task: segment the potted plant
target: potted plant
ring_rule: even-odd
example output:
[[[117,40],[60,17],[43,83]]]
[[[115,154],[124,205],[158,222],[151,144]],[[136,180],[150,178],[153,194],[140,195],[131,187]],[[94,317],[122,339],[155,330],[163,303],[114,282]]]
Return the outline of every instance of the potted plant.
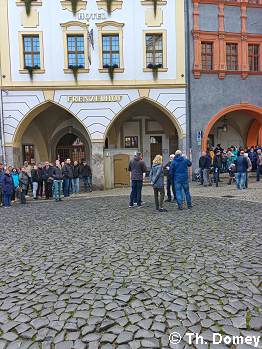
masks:
[[[70,0],[73,14],[76,15],[77,10],[77,6],[78,0]]]
[[[103,65],[103,68],[108,69],[108,73],[111,81],[112,83],[114,79],[114,70],[118,68],[119,66],[116,64],[111,65],[105,64],[107,65]]]
[[[83,68],[83,66],[81,65],[69,65],[69,69],[71,69],[76,83],[77,83],[78,79],[78,73],[79,69]]]
[[[33,66],[25,66],[26,71],[27,70],[30,77],[30,80],[33,80],[33,76],[34,70],[40,69],[41,68],[37,65]]]
[[[33,0],[24,0],[25,6],[25,8],[27,16],[30,16],[32,1]]]
[[[106,0],[107,7],[107,11],[110,16],[112,11],[112,6],[113,0]]]
[[[153,64],[151,63],[147,65],[148,70],[149,69],[152,69],[153,75],[154,80],[157,80],[158,76],[158,70],[164,66],[161,64]]]

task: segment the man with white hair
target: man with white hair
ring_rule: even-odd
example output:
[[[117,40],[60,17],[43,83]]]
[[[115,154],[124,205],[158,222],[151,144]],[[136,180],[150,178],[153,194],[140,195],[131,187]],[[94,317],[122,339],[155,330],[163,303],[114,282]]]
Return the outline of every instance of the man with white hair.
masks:
[[[184,192],[188,209],[192,209],[192,205],[191,198],[189,188],[189,182],[188,167],[192,166],[192,164],[190,160],[189,160],[184,156],[183,156],[181,151],[177,150],[175,154],[175,157],[171,165],[171,175],[173,178],[175,185],[177,204],[178,202],[178,209],[181,210],[183,209],[183,190]]]

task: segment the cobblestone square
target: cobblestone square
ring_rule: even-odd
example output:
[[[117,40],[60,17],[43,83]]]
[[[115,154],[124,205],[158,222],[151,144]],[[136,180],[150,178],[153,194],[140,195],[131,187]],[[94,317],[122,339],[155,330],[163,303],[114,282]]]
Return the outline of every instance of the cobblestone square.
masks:
[[[224,345],[187,345],[188,338],[183,334],[190,332],[201,334],[208,344],[212,339],[212,332],[224,335],[261,335],[262,323],[261,309],[262,305],[261,281],[262,267],[261,217],[262,203],[209,197],[194,197],[192,210],[178,211],[175,204],[169,204],[167,213],[155,212],[152,196],[144,195],[144,208],[127,209],[127,196],[112,196],[72,199],[57,203],[53,202],[30,203],[26,206],[18,205],[9,209],[1,209],[0,300],[0,349],[44,348],[67,349],[87,349],[186,348],[228,348]],[[184,338],[179,345],[172,345],[169,341],[169,334],[177,331]],[[228,346],[230,348],[253,348],[246,345]],[[258,348],[262,348],[261,340]]]

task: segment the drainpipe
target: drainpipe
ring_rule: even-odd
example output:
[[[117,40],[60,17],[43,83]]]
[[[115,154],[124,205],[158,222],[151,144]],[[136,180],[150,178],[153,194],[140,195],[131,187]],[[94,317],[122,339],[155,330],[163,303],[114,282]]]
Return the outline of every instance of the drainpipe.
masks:
[[[3,98],[3,79],[1,61],[1,51],[0,54],[0,143],[2,155],[1,157],[2,157],[1,161],[5,164],[6,164],[6,157],[4,139],[4,117]]]
[[[191,40],[190,31],[190,24],[189,15],[190,17],[189,8],[189,0],[185,0],[186,6],[186,12],[185,10],[186,16],[186,52],[187,50],[186,59],[186,78],[187,86],[186,90],[187,102],[188,126],[188,137],[189,155],[191,161],[192,159],[192,127],[191,96],[191,71],[190,50],[190,38]]]

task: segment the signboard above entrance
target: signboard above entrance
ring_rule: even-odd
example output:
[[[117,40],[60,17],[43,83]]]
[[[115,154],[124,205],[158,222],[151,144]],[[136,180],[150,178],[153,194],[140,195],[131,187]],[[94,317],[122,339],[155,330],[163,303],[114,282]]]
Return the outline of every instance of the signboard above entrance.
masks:
[[[79,103],[106,102],[120,102],[122,98],[122,96],[120,95],[88,95],[86,96],[69,96],[67,97],[67,101],[70,103]]]

